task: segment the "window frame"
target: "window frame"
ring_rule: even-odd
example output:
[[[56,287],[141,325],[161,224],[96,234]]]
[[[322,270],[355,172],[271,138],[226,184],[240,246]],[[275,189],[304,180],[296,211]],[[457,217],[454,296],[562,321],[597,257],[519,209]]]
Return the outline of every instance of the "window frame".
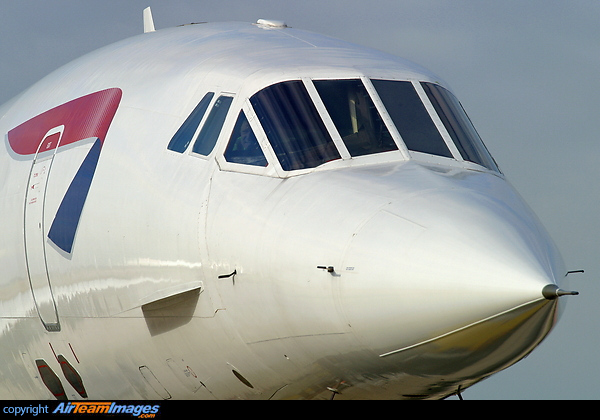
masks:
[[[493,173],[501,173],[500,169],[494,158],[487,148],[481,137],[478,133],[469,116],[459,100],[451,90],[436,82],[424,81],[420,81],[419,85],[423,92],[435,115],[439,120],[442,126],[440,132],[447,137],[454,146],[456,153],[453,152],[456,160],[463,163],[467,167],[471,169],[482,168]],[[482,157],[484,160],[489,158],[490,163],[494,166],[491,168],[483,164],[465,158],[456,144],[453,137],[446,126],[430,99],[423,86],[423,84],[427,84],[441,88],[453,97],[462,112],[468,121],[475,133],[479,142],[469,146],[474,148],[476,153],[480,153],[484,152],[487,156]]]
[[[447,157],[439,155],[434,155],[426,153],[414,151],[411,151],[411,156],[434,156],[446,160],[452,160],[460,162],[463,160],[459,151],[446,129],[441,119],[437,113],[434,106],[430,101],[428,96],[422,86],[420,80],[412,80],[411,82],[420,99],[429,115],[451,154],[453,157]]]
[[[224,171],[266,176],[280,178],[285,178],[285,172],[279,167],[279,163],[273,151],[253,109],[249,101],[249,97],[245,97],[241,104],[233,102],[229,110],[229,114],[221,134],[223,141],[219,139],[215,148],[216,152],[215,159],[220,170]],[[244,112],[246,118],[258,142],[267,161],[267,166],[258,166],[241,163],[227,161],[224,155],[226,151],[238,117],[240,112]]]
[[[352,75],[341,77],[327,76],[295,77],[276,80],[264,85],[257,89],[244,95],[244,102],[243,109],[264,153],[266,158],[269,163],[265,171],[260,167],[230,162],[226,161],[223,155],[227,145],[225,144],[221,153],[217,155],[217,160],[221,169],[285,178],[297,176],[318,171],[349,167],[358,165],[407,161],[412,158],[371,82],[370,77],[362,75]],[[284,170],[250,103],[250,99],[253,95],[270,86],[289,81],[302,81],[325,127],[333,141],[339,153],[342,158],[324,163],[316,167],[290,170]],[[313,83],[313,80],[361,80],[370,96],[385,125],[397,146],[397,150],[383,152],[353,157],[350,154]]]
[[[208,90],[197,103],[173,135],[167,145],[167,150],[181,154],[186,154],[194,142],[194,139],[198,136],[200,128],[208,115],[208,112],[215,97],[215,92]],[[173,143],[176,144],[175,139],[181,137],[180,132],[186,124],[190,124],[190,128],[193,127],[193,121],[192,117],[196,112],[207,97],[209,97],[205,108],[202,112],[202,116],[197,122],[196,126],[190,137],[189,141],[183,150],[179,150],[171,147]]]
[[[231,111],[235,108],[236,94],[231,92],[223,91],[220,92],[216,91],[207,111],[204,116],[200,125],[196,133],[191,147],[188,146],[189,151],[188,153],[193,156],[201,159],[208,160],[220,149],[221,139],[226,132],[229,131],[228,128],[231,123]],[[231,98],[231,102],[225,115],[222,125],[210,152],[206,155],[193,150],[199,138],[200,134],[204,128],[209,117],[214,109],[215,103],[222,97],[227,97]]]
[[[432,117],[430,111],[422,100],[423,98],[415,88],[415,83],[411,80],[387,79],[376,78],[372,77],[371,81],[374,91],[377,95],[390,120],[390,125],[393,125],[399,138],[404,145],[406,151],[409,156],[414,156],[414,153],[431,156],[434,156],[445,159],[454,159],[454,155],[452,149],[448,147],[447,141],[439,130],[439,126]],[[400,127],[396,125],[390,111],[381,96],[374,82],[378,82],[403,83],[406,87],[410,86],[415,97],[409,98],[420,102],[423,108],[418,110],[424,112],[420,115],[429,117],[430,124],[427,128],[437,132],[437,137],[435,142],[428,143],[437,149],[437,145],[446,147],[445,154],[416,150],[415,146],[414,137],[409,139],[410,135],[404,138],[402,132],[405,128],[410,126],[403,127],[405,116],[403,115],[403,120],[399,122]],[[413,148],[409,147],[408,140],[412,140],[411,143]],[[426,147],[431,149],[431,146]]]
[[[319,111],[327,122],[331,124],[329,128],[336,140],[339,139],[339,145],[336,141],[336,145],[340,151],[344,160],[351,160],[362,159],[367,157],[380,156],[384,154],[400,152],[405,159],[409,157],[405,151],[405,146],[398,133],[379,96],[378,96],[369,78],[365,76],[360,77],[330,78],[314,78],[310,79],[312,89],[311,93],[314,101],[319,103],[319,107],[323,106]],[[314,83],[321,81],[360,81],[365,89],[380,118],[396,147],[396,149],[364,154],[353,156],[350,152],[344,140],[338,130],[337,127],[317,89]]]
[[[249,95],[246,99],[258,126],[260,127],[260,132],[267,144],[268,149],[274,160],[272,161],[281,177],[288,177],[313,172],[319,168],[335,166],[337,162],[344,162],[341,151],[333,137],[331,127],[328,127],[328,123],[323,117],[324,115],[319,108],[315,100],[318,95],[313,95],[315,89],[309,78],[293,77],[276,81],[263,86]],[[260,121],[251,102],[251,98],[260,92],[273,86],[291,82],[298,82],[302,83],[308,95],[308,98],[312,103],[325,129],[323,133],[327,133],[333,142],[340,157],[323,163],[314,167],[310,167],[293,169],[284,169]],[[254,135],[258,135],[256,131]]]
[[[269,163],[259,142],[254,130],[250,124],[247,116],[243,109],[240,109],[238,113],[233,127],[224,149],[223,154],[224,159],[229,163],[234,163],[244,165],[264,167],[268,166]],[[236,132],[238,128],[238,124],[243,116],[243,120],[247,124],[256,145],[258,145],[262,158],[266,164],[262,165],[231,160],[232,156],[228,156],[228,152],[235,152],[235,150],[230,150],[230,146],[236,147],[238,138],[234,141],[233,137]],[[250,157],[248,156],[238,155],[237,158]],[[234,158],[236,158],[234,153]]]
[[[314,104],[321,118],[341,157],[342,161],[353,159],[349,152],[330,115],[314,84],[314,80],[349,80],[353,78],[340,79],[304,78],[302,80],[308,93]]]
[[[409,77],[394,77],[390,75],[336,74],[326,73],[322,75],[316,74],[306,77],[293,77],[272,79],[248,89],[242,89],[237,93],[215,89],[207,89],[196,105],[209,93],[213,95],[203,116],[186,150],[182,152],[171,149],[166,149],[172,152],[189,155],[207,161],[214,158],[219,170],[280,178],[288,178],[318,171],[350,167],[368,164],[379,164],[412,160],[425,163],[488,172],[502,176],[502,172],[492,170],[473,162],[464,159],[423,87],[422,83],[436,84],[447,90],[443,84],[425,78]],[[315,167],[284,170],[255,112],[250,100],[257,93],[274,85],[294,81],[301,81],[326,130],[340,155],[338,159],[323,163]],[[386,151],[352,157],[347,148],[314,84],[318,80],[360,80],[365,88],[390,135],[397,146],[397,150]],[[373,79],[395,81],[410,82],[453,157],[448,157],[409,150],[387,110],[372,81]],[[267,163],[266,167],[227,161],[224,155],[227,148],[240,112],[243,112],[261,148]],[[193,151],[194,146],[212,111],[217,100],[224,96],[230,97],[231,101],[213,148],[207,156]]]

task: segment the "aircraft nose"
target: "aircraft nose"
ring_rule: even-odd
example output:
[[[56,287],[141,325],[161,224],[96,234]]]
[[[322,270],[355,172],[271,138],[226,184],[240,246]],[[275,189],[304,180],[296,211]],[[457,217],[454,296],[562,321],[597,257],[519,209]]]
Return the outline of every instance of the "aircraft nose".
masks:
[[[561,289],[555,284],[549,284],[542,289],[542,294],[546,299],[551,300],[555,299],[561,296],[572,295],[577,295],[580,293],[576,291],[568,291]]]
[[[537,220],[519,199],[502,199],[472,191],[436,191],[391,204],[374,215],[356,231],[346,251],[341,277],[346,293],[345,307],[349,322],[373,351],[416,375],[451,374],[466,369],[484,377],[500,366],[516,362],[540,342],[557,320],[558,296],[577,293],[563,290],[557,284],[565,275],[560,254]],[[419,357],[424,363],[414,362]]]

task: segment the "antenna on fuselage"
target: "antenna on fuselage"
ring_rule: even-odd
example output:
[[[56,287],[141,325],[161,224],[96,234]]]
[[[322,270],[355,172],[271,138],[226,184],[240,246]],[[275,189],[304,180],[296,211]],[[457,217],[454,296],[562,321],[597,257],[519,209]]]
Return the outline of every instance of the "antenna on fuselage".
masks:
[[[144,33],[153,32],[155,31],[155,28],[152,15],[151,9],[152,8],[148,7],[147,8],[143,10],[143,15]]]

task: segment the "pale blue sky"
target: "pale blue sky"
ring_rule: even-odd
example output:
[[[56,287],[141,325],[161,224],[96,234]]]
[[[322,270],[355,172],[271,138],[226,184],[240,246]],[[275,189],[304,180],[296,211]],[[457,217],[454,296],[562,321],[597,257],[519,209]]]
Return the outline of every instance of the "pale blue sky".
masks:
[[[535,211],[550,232],[563,254],[568,270],[585,269],[586,273],[577,275],[572,287],[581,292],[580,296],[563,298],[569,301],[563,317],[553,332],[529,357],[512,367],[465,391],[465,399],[600,399],[600,364],[597,360],[600,341],[600,311],[596,300],[600,295],[599,221],[600,197],[599,179],[600,134],[600,1],[594,0],[312,0],[293,1],[273,0],[127,0],[0,0],[0,104],[4,102],[56,68],[94,49],[142,32],[142,9],[151,5],[157,29],[198,21],[255,21],[260,18],[284,20],[290,26],[333,36],[408,58],[432,70],[448,82],[462,102],[490,150],[508,178]]]

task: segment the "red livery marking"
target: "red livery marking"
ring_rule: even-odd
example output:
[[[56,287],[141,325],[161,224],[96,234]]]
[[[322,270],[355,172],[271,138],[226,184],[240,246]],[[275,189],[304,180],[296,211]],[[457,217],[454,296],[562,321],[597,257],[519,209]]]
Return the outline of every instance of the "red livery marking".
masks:
[[[34,155],[38,150],[43,151],[55,149],[60,137],[60,133],[55,133],[47,137],[46,136],[50,131],[62,125],[64,129],[60,143],[61,147],[88,138],[98,138],[103,142],[109,127],[122,97],[122,91],[118,88],[111,88],[84,96],[65,103],[36,116],[16,127],[8,132],[8,140],[13,151],[20,155]]]
[[[63,198],[48,232],[48,238],[61,249],[70,254],[83,208],[94,174],[105,138],[121,100],[122,92],[120,88],[111,88],[86,95],[57,106],[26,121],[8,132],[8,141],[11,149],[18,155],[35,157],[39,153],[51,151],[87,139],[94,139],[94,143],[74,177]],[[30,176],[30,184],[40,176],[46,175],[46,166]],[[30,199],[27,203],[34,204],[38,202],[37,196]],[[33,191],[37,190],[36,183],[30,186]],[[43,205],[44,195],[39,202]],[[34,163],[32,170],[38,170]],[[45,194],[44,190],[37,194]]]

